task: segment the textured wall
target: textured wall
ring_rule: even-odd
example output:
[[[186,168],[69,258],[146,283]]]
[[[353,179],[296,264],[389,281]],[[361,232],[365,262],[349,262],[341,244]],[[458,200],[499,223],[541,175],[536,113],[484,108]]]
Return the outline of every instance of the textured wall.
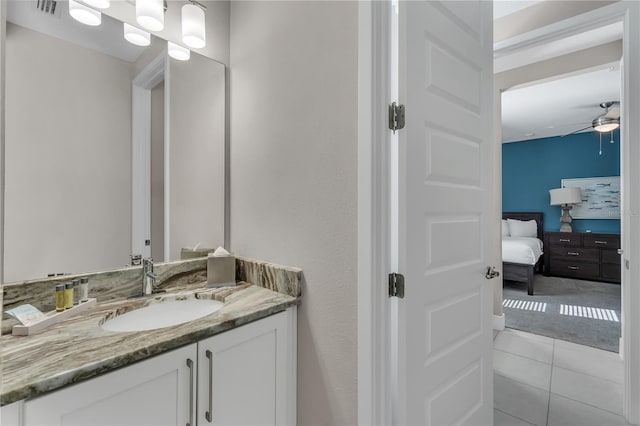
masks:
[[[356,331],[357,187],[357,40],[358,18],[356,2],[231,2],[231,58],[230,63],[231,97],[231,249],[239,254],[303,268],[305,280],[298,322],[298,424],[336,425],[357,423],[357,335]]]
[[[503,144],[502,151],[503,183],[503,211],[542,211],[545,215],[545,231],[557,231],[560,226],[561,207],[549,205],[549,189],[559,188],[563,178],[580,178],[604,176],[620,176],[620,155],[619,132],[614,133],[615,144],[609,144],[609,134],[603,135],[603,155],[599,155],[599,136],[595,131],[563,137],[557,137]],[[620,233],[620,221],[609,219],[592,220],[576,219],[572,223],[573,230],[581,233],[589,229],[593,232]]]

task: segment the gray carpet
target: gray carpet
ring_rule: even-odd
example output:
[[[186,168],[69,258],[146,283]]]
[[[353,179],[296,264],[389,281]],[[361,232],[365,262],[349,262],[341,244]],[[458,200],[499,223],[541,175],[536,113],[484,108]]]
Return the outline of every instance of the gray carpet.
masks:
[[[536,274],[534,284],[534,296],[528,296],[526,284],[504,281],[503,292],[505,318],[507,327],[610,351],[618,353],[619,339],[621,332],[621,308],[620,285],[614,284],[545,276]],[[574,307],[566,308],[570,314],[576,314],[580,316],[564,315],[560,313],[562,304]],[[540,311],[546,302],[545,313]],[[528,304],[524,302],[539,302]]]

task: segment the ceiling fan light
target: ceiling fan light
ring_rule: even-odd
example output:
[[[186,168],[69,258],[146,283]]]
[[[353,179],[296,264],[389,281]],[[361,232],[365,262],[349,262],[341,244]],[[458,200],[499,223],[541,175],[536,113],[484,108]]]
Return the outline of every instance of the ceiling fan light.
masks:
[[[101,23],[101,13],[90,8],[89,7],[74,0],[69,0],[69,14],[76,20],[86,25],[93,26],[99,26]]]
[[[188,46],[192,48],[203,48],[206,44],[205,15],[204,10],[193,4],[187,4],[182,7],[182,41]]]
[[[112,0],[83,0],[87,5],[100,9],[106,9],[110,7],[110,1]]]
[[[150,46],[150,33],[129,24],[124,23],[124,38],[131,43],[138,46]]]
[[[163,0],[136,0],[136,21],[144,28],[151,31],[162,31],[164,28],[164,7]]]
[[[170,57],[177,60],[184,61],[189,60],[190,56],[190,50],[179,45],[168,41],[168,53]]]
[[[603,115],[593,120],[592,125],[595,131],[602,133],[610,132],[620,127],[620,123],[619,118],[614,118],[606,117],[606,115]]]

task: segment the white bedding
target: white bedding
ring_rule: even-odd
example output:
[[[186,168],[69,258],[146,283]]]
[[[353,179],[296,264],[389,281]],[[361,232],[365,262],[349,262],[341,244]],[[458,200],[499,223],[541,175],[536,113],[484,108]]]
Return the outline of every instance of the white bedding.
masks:
[[[519,263],[522,264],[535,265],[542,253],[543,245],[542,241],[537,238],[521,237],[502,237],[502,258],[503,262]]]

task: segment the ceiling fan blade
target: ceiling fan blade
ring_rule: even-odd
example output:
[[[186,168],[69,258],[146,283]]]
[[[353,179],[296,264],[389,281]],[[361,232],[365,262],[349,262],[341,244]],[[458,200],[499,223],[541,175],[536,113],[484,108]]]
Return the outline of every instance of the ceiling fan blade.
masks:
[[[592,128],[591,124],[590,126],[585,127],[581,129],[579,129],[570,133],[560,136],[563,137],[575,134],[584,130],[586,130]]]

